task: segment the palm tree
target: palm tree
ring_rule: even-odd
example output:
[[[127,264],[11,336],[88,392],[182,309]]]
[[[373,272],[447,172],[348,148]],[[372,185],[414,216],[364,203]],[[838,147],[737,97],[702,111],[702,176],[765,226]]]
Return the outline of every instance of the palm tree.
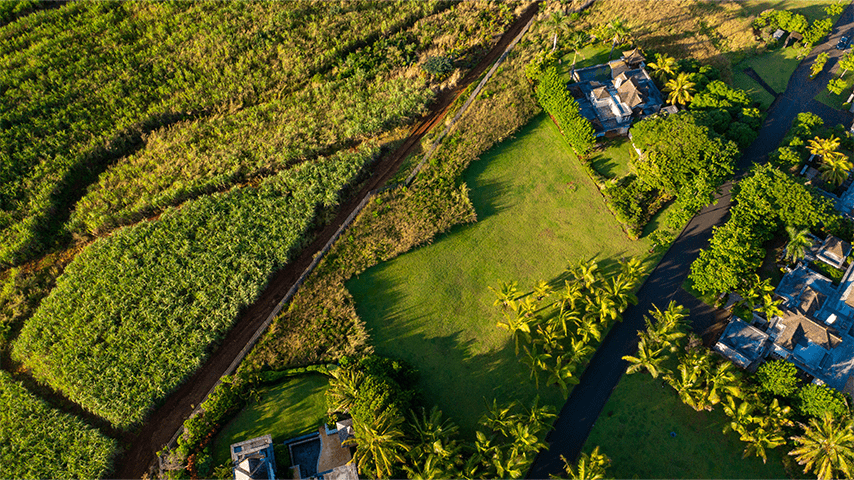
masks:
[[[545,352],[539,352],[535,344],[529,350],[527,346],[522,347],[526,355],[523,359],[524,362],[531,367],[531,375],[535,380],[535,385],[537,389],[538,387],[539,374],[540,370],[546,371],[548,368],[549,361],[553,356]]]
[[[807,249],[811,247],[813,243],[812,239],[809,236],[810,232],[808,228],[804,228],[799,230],[791,226],[787,226],[786,230],[789,237],[789,241],[786,247],[786,257],[796,261],[805,257]]]
[[[611,20],[608,24],[608,29],[610,33],[613,37],[611,50],[609,53],[609,61],[612,57],[613,51],[616,46],[621,38],[629,34],[629,29],[626,25],[621,18],[616,18]]]
[[[331,378],[329,384],[326,394],[328,401],[330,410],[347,413],[350,410],[358,397],[358,390],[365,377],[364,372],[360,370],[340,367],[330,371]]]
[[[628,361],[631,365],[627,368],[626,373],[631,374],[644,370],[648,371],[653,378],[657,378],[662,371],[661,364],[668,358],[662,354],[663,348],[656,348],[650,345],[648,340],[645,336],[641,336],[638,345],[638,351],[637,356],[625,356],[621,359]]]
[[[546,281],[540,280],[534,287],[533,292],[535,297],[538,302],[545,298],[551,295],[553,289]]]
[[[722,403],[725,414],[730,417],[730,423],[724,426],[723,432],[735,431],[743,435],[746,431],[748,426],[759,421],[759,417],[752,414],[756,407],[756,398],[744,399],[740,404],[736,404],[736,398],[732,396],[728,396],[726,402]]]
[[[794,426],[794,422],[790,418],[792,410],[790,406],[781,407],[776,397],[771,402],[765,406],[765,412],[759,419],[760,424],[767,429],[773,431],[781,432],[784,427],[790,427]]]
[[[565,329],[561,329],[561,324],[554,322],[550,322],[544,325],[542,324],[537,326],[535,338],[533,340],[534,343],[541,344],[547,352],[552,353],[559,350],[562,350],[561,341],[566,338]]]
[[[677,77],[670,80],[666,83],[664,91],[669,93],[668,98],[668,102],[675,105],[685,105],[691,100],[694,91],[695,83],[690,80],[690,75],[684,72],[683,73],[679,73]]]
[[[549,376],[546,385],[557,384],[563,394],[564,398],[568,398],[569,387],[579,383],[579,379],[574,376],[577,364],[569,359],[564,355],[557,357],[555,366],[549,369]]]
[[[435,405],[428,415],[422,407],[420,416],[412,412],[413,420],[411,425],[414,436],[415,447],[410,450],[408,456],[410,460],[403,468],[408,473],[408,477],[414,479],[429,479],[446,478],[459,476],[458,467],[461,462],[460,452],[461,446],[455,437],[459,428],[448,419],[442,419],[442,413]]]
[[[620,310],[614,300],[610,297],[606,295],[602,295],[598,291],[594,302],[590,302],[589,308],[592,309],[602,322],[607,322],[607,319],[617,320],[619,316]]]
[[[509,304],[509,302],[515,300],[518,286],[517,282],[503,282],[497,290],[490,286],[488,288],[496,294],[497,298],[494,303],[495,306],[502,305],[505,309]]]
[[[638,300],[633,291],[633,282],[619,273],[617,276],[611,278],[611,282],[605,284],[604,289],[607,294],[615,301],[617,308],[620,312],[625,311],[629,304],[637,305]]]
[[[597,480],[604,479],[607,473],[606,470],[611,463],[610,459],[599,451],[599,445],[590,454],[582,453],[575,467],[573,467],[562,455],[561,458],[564,463],[565,472],[571,480]]]
[[[767,430],[761,426],[750,431],[746,431],[740,435],[740,440],[748,443],[743,454],[743,459],[752,454],[763,459],[763,463],[767,463],[767,458],[766,449],[773,449],[786,443],[785,439],[779,432]]]
[[[563,11],[556,11],[546,20],[545,25],[552,29],[554,33],[553,36],[553,46],[551,51],[554,52],[556,49],[557,44],[558,32],[568,17],[567,17]]]
[[[587,343],[590,337],[594,338],[597,342],[601,340],[603,332],[603,324],[595,317],[587,315],[581,317],[577,317],[578,321],[576,322],[577,326],[577,332],[580,336],[583,342]]]
[[[498,327],[509,331],[514,340],[515,346],[515,352],[518,356],[519,350],[519,340],[520,336],[524,337],[526,341],[530,341],[530,323],[531,319],[523,314],[519,314],[517,311],[512,313],[505,313],[505,317],[506,321],[502,322],[500,321],[496,323]]]
[[[581,53],[581,49],[588,43],[589,39],[588,34],[582,31],[576,31],[571,34],[567,40],[568,46],[572,49],[574,53],[572,65],[571,69],[573,72],[576,64],[577,57],[580,53],[584,59],[584,55]]]
[[[840,139],[831,135],[829,139],[823,139],[817,136],[813,139],[809,139],[807,143],[807,148],[812,155],[820,156],[825,159],[839,154],[837,151],[840,146]]]
[[[665,82],[668,78],[676,75],[677,63],[675,58],[668,55],[656,54],[656,61],[649,63],[649,67],[654,70],[653,75],[661,82]]]
[[[365,422],[353,422],[354,436],[341,444],[345,446],[356,446],[356,451],[351,461],[356,463],[360,471],[368,472],[377,479],[389,477],[393,474],[395,465],[405,463],[404,453],[410,450],[409,446],[404,443],[404,434],[400,426],[403,422],[403,418],[394,414],[394,409],[387,409],[376,417],[372,425]]]
[[[594,260],[590,260],[586,262],[581,262],[573,273],[574,273],[577,279],[582,281],[588,290],[592,290],[593,286],[597,283],[598,263]]]
[[[728,361],[725,361],[717,363],[714,369],[710,372],[710,376],[708,382],[710,386],[709,397],[710,402],[717,405],[721,400],[721,394],[725,393],[730,397],[741,397],[743,394],[741,390],[740,372],[736,368],[734,364]]]
[[[846,156],[837,153],[833,155],[824,156],[820,169],[822,173],[821,178],[835,186],[839,186],[847,179],[851,170],[854,165]]]
[[[804,466],[804,473],[813,472],[819,480],[839,478],[843,475],[847,478],[851,478],[854,473],[854,432],[852,432],[852,422],[850,418],[836,419],[829,413],[825,413],[820,421],[811,417],[809,426],[800,424],[804,431],[804,435],[791,437],[797,447],[788,454],[795,456],[798,463]]]
[[[693,408],[697,411],[712,409],[712,405],[709,399],[709,390],[703,386],[696,374],[692,371],[692,367],[683,362],[677,367],[678,376],[671,374],[666,375],[665,378],[676,391],[683,403]]]
[[[654,344],[668,349],[672,352],[676,352],[679,348],[678,340],[685,337],[689,329],[687,321],[687,316],[688,310],[684,306],[678,305],[675,301],[671,301],[666,310],[661,311],[655,304],[650,312],[654,320],[650,320],[650,317],[645,318],[649,338]]]
[[[632,257],[627,260],[620,260],[621,270],[621,274],[632,282],[633,285],[644,275],[645,268],[641,260],[637,257]]]

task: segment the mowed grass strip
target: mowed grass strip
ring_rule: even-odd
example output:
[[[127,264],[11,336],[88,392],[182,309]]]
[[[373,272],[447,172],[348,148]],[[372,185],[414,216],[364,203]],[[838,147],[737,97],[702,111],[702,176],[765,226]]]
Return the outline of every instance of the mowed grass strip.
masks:
[[[357,311],[368,327],[377,353],[406,360],[418,368],[421,374],[420,386],[427,404],[436,404],[468,434],[485,411],[485,402],[531,401],[538,393],[547,404],[560,405],[563,401],[556,387],[535,386],[527,367],[516,358],[510,335],[495,325],[502,317],[487,286],[496,286],[505,281],[518,281],[522,291],[529,290],[538,279],[550,281],[559,277],[570,262],[596,257],[605,265],[622,257],[646,256],[651,244],[646,240],[630,242],[604,204],[603,199],[548,117],[541,114],[512,138],[504,141],[472,164],[464,175],[479,222],[455,228],[428,247],[420,248],[372,268],[346,283],[356,301]]]
[[[230,421],[214,439],[213,452],[216,465],[230,461],[230,444],[268,434],[272,436],[274,443],[279,444],[290,438],[315,431],[326,419],[326,406],[325,393],[328,387],[328,378],[320,374],[312,374],[288,380],[280,384],[260,390],[260,399],[245,408]]]
[[[791,478],[784,468],[785,447],[767,451],[768,461],[766,465],[757,457],[741,458],[745,445],[736,433],[723,434],[722,430],[728,419],[719,406],[712,412],[697,412],[682,403],[673,389],[660,378],[656,380],[645,374],[624,375],[596,422],[583,450],[589,453],[596,446],[612,460],[610,475],[616,478]]]

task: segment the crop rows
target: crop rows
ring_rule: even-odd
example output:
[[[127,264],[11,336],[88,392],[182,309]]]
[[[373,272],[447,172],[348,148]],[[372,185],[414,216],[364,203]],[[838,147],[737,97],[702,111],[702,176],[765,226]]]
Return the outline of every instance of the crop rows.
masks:
[[[193,372],[232,325],[241,309],[252,303],[265,286],[270,273],[287,264],[306,241],[306,234],[315,222],[317,209],[336,205],[339,191],[354,179],[377,153],[378,148],[364,145],[360,149],[300,165],[264,181],[258,188],[240,188],[186,202],[181,208],[167,210],[159,219],[120,229],[108,238],[99,239],[77,256],[57,281],[57,285],[24,327],[13,348],[13,357],[28,367],[39,380],[45,381],[79,404],[124,429],[142,420],[150,408]]]
[[[60,412],[30,393],[7,373],[0,370],[0,478],[78,478],[87,479],[98,478],[106,473],[117,448],[116,442],[71,415]]]

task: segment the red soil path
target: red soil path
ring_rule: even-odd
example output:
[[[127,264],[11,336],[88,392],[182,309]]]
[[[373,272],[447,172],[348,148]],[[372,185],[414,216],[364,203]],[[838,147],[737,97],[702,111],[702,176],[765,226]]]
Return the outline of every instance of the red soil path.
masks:
[[[405,142],[395,151],[381,159],[375,167],[373,175],[349,202],[342,205],[335,219],[317,234],[314,241],[288,266],[274,275],[265,290],[254,304],[244,311],[235,325],[209,359],[180,387],[165,399],[164,403],[151,414],[145,423],[124,439],[129,448],[116,462],[116,478],[141,478],[155,461],[156,453],[165,445],[225,372],[267,317],[311,262],[314,256],[333,235],[368,192],[382,186],[393,177],[405,158],[418,148],[420,140],[425,134],[442,121],[448,109],[464,90],[496,61],[529,20],[538,12],[538,4],[534,3],[506,30],[499,41],[481,61],[460,81],[455,89],[440,93],[431,107],[429,113],[414,126]]]

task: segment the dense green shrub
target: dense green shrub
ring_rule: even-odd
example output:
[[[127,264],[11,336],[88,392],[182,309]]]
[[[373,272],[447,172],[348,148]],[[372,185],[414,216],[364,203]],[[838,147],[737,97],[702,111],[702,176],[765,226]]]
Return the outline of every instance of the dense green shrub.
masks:
[[[783,360],[773,360],[764,362],[757,370],[754,377],[761,390],[776,396],[784,397],[788,397],[795,393],[798,387],[797,368],[790,362]]]
[[[353,403],[348,412],[356,421],[372,425],[377,417],[387,412],[394,417],[403,417],[411,409],[416,390],[417,371],[405,362],[375,355],[367,355],[356,360],[348,357],[342,357],[340,369],[361,373],[359,384],[351,386],[356,393]],[[327,394],[330,411],[336,411],[334,400],[336,390],[343,386],[333,381]]]
[[[141,421],[155,402],[164,397],[198,367],[236,319],[241,309],[252,303],[264,287],[270,274],[289,262],[306,240],[306,232],[316,223],[316,212],[336,205],[339,191],[353,181],[378,151],[365,145],[361,149],[317,162],[306,163],[263,182],[259,187],[240,188],[185,203],[182,208],[167,211],[158,220],[137,224],[91,244],[65,269],[55,288],[24,327],[13,349],[13,356],[32,370],[36,377],[47,382],[73,400],[124,429]]]
[[[636,238],[640,235],[644,227],[656,210],[653,205],[660,193],[632,174],[615,181],[606,182],[602,192],[606,199],[609,207],[614,213],[617,220],[626,225],[630,236]]]
[[[79,419],[53,408],[29,392],[6,372],[0,371],[0,478],[75,478],[86,479],[99,478],[107,473],[118,447],[117,442],[105,436]]]
[[[690,277],[698,290],[704,293],[733,291],[759,267],[764,256],[762,245],[784,226],[815,229],[822,225],[831,225],[842,231],[844,222],[835,212],[829,200],[817,194],[791,176],[770,165],[755,167],[752,174],[739,182],[733,189],[733,200],[735,204],[731,209],[731,218],[724,226],[715,229],[708,249],[701,250],[699,258],[692,264]]]
[[[734,163],[739,152],[736,145],[720,137],[707,127],[698,123],[695,114],[686,110],[677,114],[660,117],[652,117],[637,123],[632,129],[632,141],[644,153],[635,163],[639,178],[649,185],[673,196],[680,196],[680,190],[695,186],[697,177],[705,178],[705,182],[712,191],[733,173]]]
[[[804,415],[821,418],[826,411],[838,418],[849,414],[849,407],[844,395],[840,392],[825,385],[808,384],[801,388],[797,394],[798,400],[797,405],[800,412]]]
[[[556,121],[568,143],[579,157],[585,157],[593,146],[595,141],[594,130],[589,121],[580,115],[580,108],[567,89],[564,81],[560,78],[555,67],[551,66],[543,70],[536,87],[536,96],[539,103]]]

